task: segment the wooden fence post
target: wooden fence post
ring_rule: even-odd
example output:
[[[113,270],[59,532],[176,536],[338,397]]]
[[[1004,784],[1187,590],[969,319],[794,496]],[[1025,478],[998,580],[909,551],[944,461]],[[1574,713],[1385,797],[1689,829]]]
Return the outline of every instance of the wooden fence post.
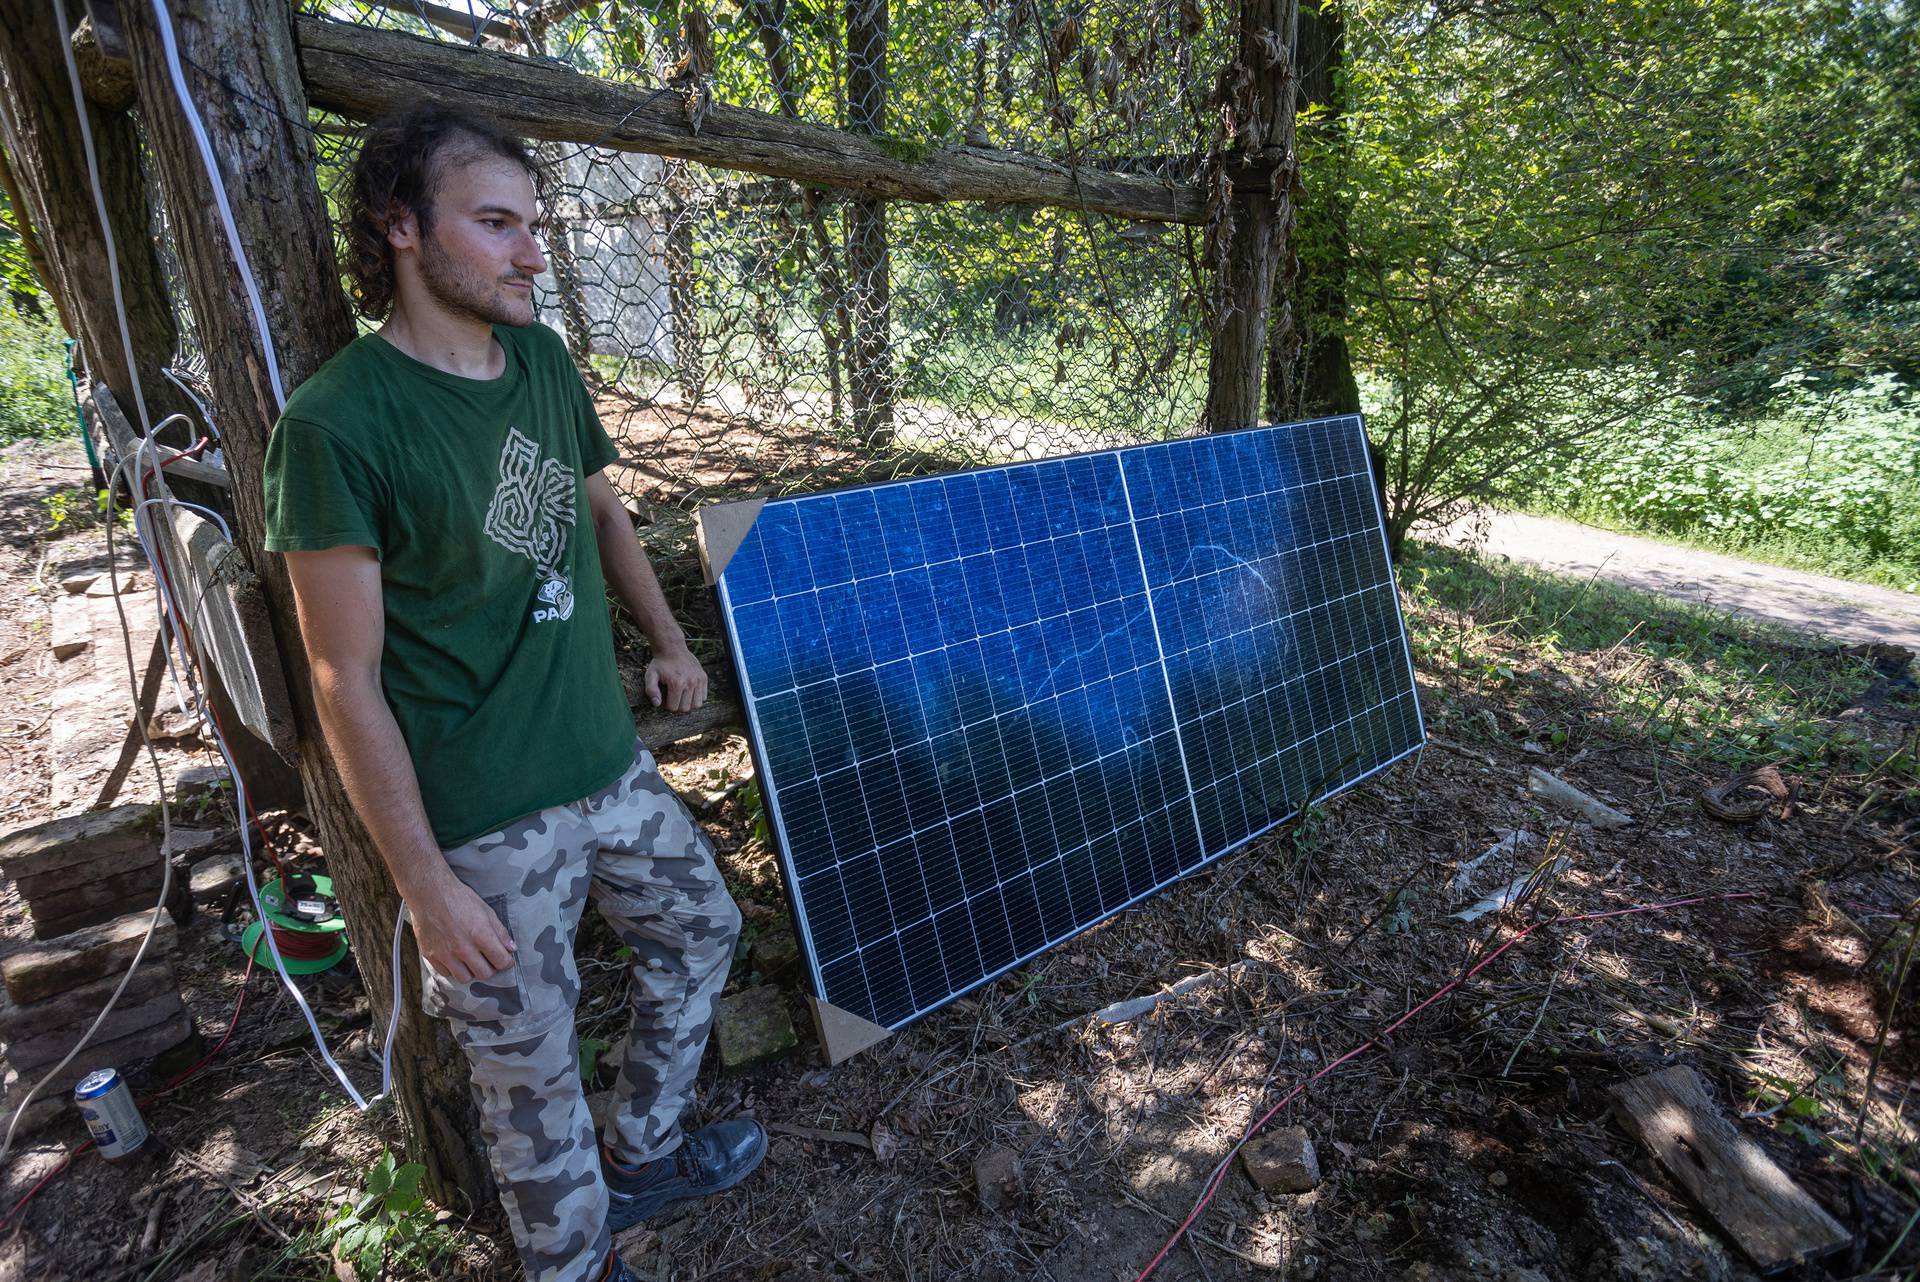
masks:
[[[1271,306],[1290,307],[1290,300],[1273,298],[1274,270],[1288,238],[1295,178],[1293,150],[1297,0],[1245,0],[1239,7],[1239,45],[1235,64],[1229,66],[1221,87],[1239,128],[1237,151],[1274,175],[1270,184],[1244,184],[1233,193],[1234,223],[1211,348],[1205,422],[1210,432],[1253,426],[1259,419]]]
[[[121,6],[141,109],[173,223],[190,298],[206,345],[209,374],[222,417],[241,550],[267,592],[297,725],[307,802],[339,893],[379,1030],[385,1027],[391,992],[389,952],[397,898],[376,848],[354,814],[320,732],[285,565],[264,552],[265,519],[261,475],[266,442],[278,410],[268,360],[190,120],[177,96],[173,76],[181,74],[210,139],[242,250],[251,262],[284,390],[290,391],[354,335],[318,187],[309,118],[287,0],[199,0],[171,16],[181,58],[173,67],[164,51],[157,7],[168,0],[134,0]],[[467,1087],[467,1066],[440,1022],[420,1016],[417,966],[408,947],[394,1086],[415,1159],[426,1165],[426,1191],[442,1204],[482,1209],[492,1202],[492,1183]]]

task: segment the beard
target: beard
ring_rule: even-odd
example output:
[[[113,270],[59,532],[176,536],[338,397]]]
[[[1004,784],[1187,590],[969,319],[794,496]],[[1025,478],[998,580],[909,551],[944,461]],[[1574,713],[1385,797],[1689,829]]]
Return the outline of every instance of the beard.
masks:
[[[518,273],[502,278],[488,278],[477,274],[445,252],[431,235],[423,237],[419,263],[421,279],[430,296],[451,312],[486,323],[525,327],[533,322],[535,310],[531,293],[523,295],[507,291],[506,280],[532,280]]]

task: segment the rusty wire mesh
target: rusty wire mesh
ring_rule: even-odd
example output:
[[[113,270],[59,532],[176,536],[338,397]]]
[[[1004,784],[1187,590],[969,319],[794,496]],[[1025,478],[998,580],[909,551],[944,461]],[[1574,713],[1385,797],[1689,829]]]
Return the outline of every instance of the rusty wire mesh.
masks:
[[[1208,293],[1221,230],[1140,222],[1056,207],[886,201],[880,297],[857,257],[855,218],[880,202],[841,190],[594,145],[611,133],[537,146],[552,177],[547,243],[550,271],[537,282],[540,319],[562,332],[623,455],[610,472],[650,543],[670,557],[688,547],[691,509],[705,501],[1053,454],[1184,434],[1200,426],[1207,368]],[[893,13],[886,54],[887,111],[866,125],[886,151],[906,159],[960,144],[1027,153],[1071,168],[1122,171],[1182,185],[1212,182],[1206,158],[1221,146],[1231,15],[1193,0],[1122,0],[1069,10],[1054,0],[937,0]],[[714,18],[684,4],[672,20],[630,4],[595,4],[521,8],[311,0],[303,8],[327,19],[548,58],[599,77],[671,90],[696,113],[703,98],[848,129],[850,5],[746,0]],[[315,111],[308,122],[332,209],[365,122]],[[199,88],[242,115],[267,110],[202,76]],[[183,367],[197,365],[192,317],[182,314]]]
[[[867,299],[858,295],[846,193],[648,154],[612,151],[583,140],[539,146],[555,184],[539,316],[565,335],[624,454],[616,482],[637,507],[687,510],[705,499],[1088,448],[1191,431],[1204,401],[1203,232],[1054,208],[889,202],[885,368],[862,368],[853,349]],[[1226,35],[1189,0],[1126,0],[1091,11],[1052,13],[1033,0],[948,1],[893,15],[884,144],[905,154],[969,139],[1058,161],[1195,182],[1217,125],[1209,105]],[[711,22],[689,7],[672,30],[632,6],[589,5],[536,28],[523,12],[473,5],[478,43],[555,58],[580,71],[848,127],[846,30],[839,8],[757,0]],[[401,2],[314,6],[327,17],[460,41],[445,11]],[[358,122],[315,117],[323,183],[351,165]]]

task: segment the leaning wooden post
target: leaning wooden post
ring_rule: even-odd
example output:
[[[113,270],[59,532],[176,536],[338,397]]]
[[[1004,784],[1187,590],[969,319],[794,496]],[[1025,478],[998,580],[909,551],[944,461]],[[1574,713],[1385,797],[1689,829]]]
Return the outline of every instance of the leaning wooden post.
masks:
[[[1239,127],[1235,158],[1272,173],[1272,182],[1248,183],[1235,190],[1232,208],[1234,223],[1210,354],[1206,426],[1216,432],[1258,423],[1275,268],[1285,242],[1293,201],[1294,169],[1293,147],[1297,0],[1245,0],[1239,7],[1239,37],[1237,59],[1221,83]]]
[[[283,560],[264,553],[265,516],[260,477],[266,443],[278,410],[268,359],[192,125],[176,93],[174,76],[182,77],[210,140],[241,249],[251,263],[284,392],[292,390],[355,334],[333,261],[287,0],[196,0],[171,18],[182,59],[172,64],[163,49],[157,0],[122,4],[140,105],[172,219],[191,303],[206,344],[210,378],[222,421],[241,550],[266,590],[294,709],[306,797],[345,913],[378,1030],[385,1027],[391,992],[389,952],[397,898],[376,849],[355,816],[321,736]],[[425,1164],[428,1193],[442,1203],[478,1208],[491,1204],[492,1186],[467,1087],[466,1064],[439,1023],[418,1015],[418,973],[408,947],[394,1086],[415,1159]]]

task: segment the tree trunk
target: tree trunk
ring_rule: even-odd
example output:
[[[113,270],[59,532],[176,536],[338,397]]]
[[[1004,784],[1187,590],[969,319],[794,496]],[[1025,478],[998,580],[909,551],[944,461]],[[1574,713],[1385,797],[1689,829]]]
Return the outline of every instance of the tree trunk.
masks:
[[[1347,340],[1348,208],[1341,195],[1338,173],[1346,164],[1345,83],[1341,73],[1344,54],[1343,19],[1337,0],[1326,0],[1323,7],[1310,1],[1299,10],[1300,105],[1323,108],[1316,121],[1314,153],[1337,172],[1322,176],[1316,190],[1303,197],[1297,216],[1292,248],[1283,261],[1276,284],[1274,326],[1269,345],[1268,416],[1276,421],[1359,413],[1360,401]],[[1295,300],[1296,313],[1283,331],[1279,308],[1284,297]]]
[[[577,371],[590,389],[601,389],[605,382],[592,364],[592,326],[584,295],[585,285],[573,241],[571,222],[550,207],[545,240],[569,352]],[[538,161],[548,172],[557,186],[564,186],[567,149],[555,143],[542,143],[537,150]]]
[[[190,298],[201,333],[222,338],[206,346],[210,378],[225,430],[226,459],[233,481],[237,543],[267,591],[298,728],[307,801],[339,893],[378,1029],[385,1027],[391,994],[390,947],[397,897],[375,847],[353,812],[320,731],[283,558],[264,553],[265,513],[260,479],[265,446],[279,407],[247,296],[218,219],[214,193],[172,82],[152,8],[145,3],[122,6],[141,110],[173,223]],[[284,391],[296,386],[355,335],[337,273],[319,187],[286,0],[201,0],[174,20],[187,83],[211,139],[238,234],[261,295]],[[409,947],[404,968],[403,1018],[394,1057],[396,1095],[411,1140],[411,1157],[427,1166],[426,1189],[442,1205],[475,1210],[492,1206],[491,1180],[468,1089],[466,1065],[441,1023],[420,1016],[417,964]]]
[[[1241,131],[1236,147],[1248,160],[1273,163],[1271,185],[1242,185],[1233,196],[1234,223],[1212,338],[1205,422],[1210,432],[1247,427],[1258,422],[1276,264],[1287,247],[1295,178],[1293,53],[1298,0],[1245,0],[1239,11],[1238,77],[1232,67],[1222,81],[1223,93],[1231,89],[1233,112]],[[1286,320],[1287,299],[1279,305]]]
[[[873,195],[856,195],[845,205],[846,255],[852,333],[850,370],[851,416],[856,437],[871,451],[889,449],[893,443],[894,380],[890,334],[890,251],[885,200]],[[888,87],[887,46],[889,20],[888,0],[847,0],[845,15],[846,50],[846,88],[850,131],[871,137],[885,131]]]
[[[42,238],[41,248],[54,279],[51,288],[91,375],[106,384],[139,422],[134,375],[154,421],[190,406],[161,374],[174,355],[178,334],[154,244],[147,188],[139,164],[139,140],[132,115],[85,104],[116,254],[133,355],[131,373],[118,319],[105,237],[100,228],[81,129],[65,59],[69,32],[60,30],[48,0],[19,4],[0,28],[0,122],[27,216]]]
[[[22,189],[12,171],[5,139],[12,136],[0,119],[0,191],[4,191],[15,229],[21,240],[30,268],[47,296],[52,300],[55,316],[69,336],[76,332],[78,325],[64,296],[64,281],[56,273],[41,243]]]

